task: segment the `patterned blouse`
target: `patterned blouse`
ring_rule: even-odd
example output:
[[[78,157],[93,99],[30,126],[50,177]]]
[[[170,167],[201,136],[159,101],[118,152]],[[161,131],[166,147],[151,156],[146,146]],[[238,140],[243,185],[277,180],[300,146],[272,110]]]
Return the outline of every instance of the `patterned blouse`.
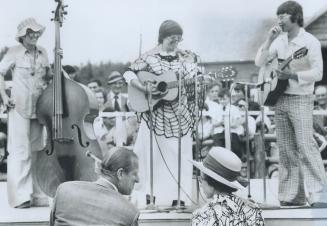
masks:
[[[185,51],[172,55],[162,52],[161,48],[158,46],[153,49],[145,53],[130,66],[131,70],[136,73],[140,71],[146,71],[158,76],[162,75],[165,71],[173,71],[184,79],[195,78],[201,71],[197,64],[198,59],[195,54],[189,51]],[[174,101],[168,101],[162,100],[155,105],[153,111],[153,125],[155,134],[160,136],[163,135],[168,138],[173,137],[178,137],[179,128],[178,119],[178,96]],[[195,93],[194,80],[190,80],[192,82],[184,83],[182,91],[181,110],[181,128],[182,136],[186,135],[193,127],[195,122]],[[149,128],[149,112],[145,112],[141,116],[147,123]],[[199,104],[204,103],[204,89],[199,94]]]
[[[217,195],[214,195],[213,199],[209,203],[193,212],[192,221],[192,226],[264,226],[264,220],[262,216],[262,212],[258,205],[254,203],[247,200],[244,200],[232,194],[227,195],[225,194],[221,194]]]

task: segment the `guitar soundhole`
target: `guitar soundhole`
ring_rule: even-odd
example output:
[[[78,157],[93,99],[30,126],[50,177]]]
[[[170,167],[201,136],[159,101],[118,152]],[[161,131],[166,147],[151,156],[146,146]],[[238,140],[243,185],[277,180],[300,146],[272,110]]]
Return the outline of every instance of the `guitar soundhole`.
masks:
[[[163,82],[159,82],[157,86],[157,90],[161,92],[166,92],[167,88],[167,83]]]

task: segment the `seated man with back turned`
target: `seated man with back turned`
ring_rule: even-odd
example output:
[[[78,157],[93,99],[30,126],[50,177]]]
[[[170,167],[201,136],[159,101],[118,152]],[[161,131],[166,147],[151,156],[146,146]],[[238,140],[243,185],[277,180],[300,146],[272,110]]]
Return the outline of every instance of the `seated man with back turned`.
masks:
[[[94,182],[76,181],[65,182],[58,187],[54,200],[50,218],[50,225],[134,225],[138,225],[139,211],[122,195],[130,195],[134,187],[134,184],[139,182],[138,171],[138,158],[135,153],[124,148],[115,147],[111,149],[110,154],[105,155],[101,164],[100,170],[100,176],[98,180]]]

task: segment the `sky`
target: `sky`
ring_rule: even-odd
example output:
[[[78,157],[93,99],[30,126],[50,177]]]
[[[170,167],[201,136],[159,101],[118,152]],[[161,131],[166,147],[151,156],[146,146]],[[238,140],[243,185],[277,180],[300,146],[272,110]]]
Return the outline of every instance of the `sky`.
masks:
[[[134,60],[138,57],[139,49],[143,52],[152,48],[157,44],[159,26],[166,18],[175,20],[182,26],[184,33],[181,48],[191,49],[200,54],[203,61],[215,61],[203,46],[216,46],[214,37],[208,39],[204,37],[209,34],[213,26],[226,26],[233,27],[234,21],[245,21],[250,18],[258,21],[267,18],[275,18],[276,9],[285,0],[66,0],[63,4],[68,5],[66,18],[61,29],[61,46],[63,50],[63,64],[81,65],[88,62],[97,63],[110,61],[115,62],[125,62]],[[18,44],[14,39],[17,31],[17,26],[24,18],[33,17],[40,23],[46,27],[45,33],[40,37],[39,44],[45,47],[49,54],[50,61],[52,61],[55,40],[54,23],[50,20],[54,15],[50,12],[56,9],[56,2],[52,0],[0,0],[1,7],[0,12],[1,17],[0,24],[0,48]],[[309,18],[327,6],[326,0],[297,0],[303,6],[305,18]],[[211,43],[202,44],[202,40],[210,40]],[[221,27],[222,35],[225,28]],[[206,21],[211,20],[210,26]],[[142,36],[142,45],[139,44]]]

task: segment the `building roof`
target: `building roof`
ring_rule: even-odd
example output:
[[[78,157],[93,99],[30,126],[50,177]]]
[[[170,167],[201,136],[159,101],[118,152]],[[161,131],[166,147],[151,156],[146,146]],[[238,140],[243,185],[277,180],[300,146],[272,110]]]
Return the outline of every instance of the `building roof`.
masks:
[[[198,47],[198,53],[202,58],[202,62],[223,62],[230,61],[234,62],[245,61],[253,61],[257,51],[260,46],[264,41],[269,30],[276,22],[276,18],[269,18],[259,19],[254,17],[241,19],[236,17],[234,18],[228,18],[222,21],[212,20],[205,21],[206,27],[202,29],[207,31],[207,35],[201,37],[205,40],[202,40]],[[305,18],[306,23],[304,27],[312,26],[318,19],[327,14],[327,7],[324,7],[310,18]],[[207,27],[212,27],[212,29],[208,29]]]
[[[305,24],[305,27],[309,27],[311,25],[321,17],[327,14],[327,5],[324,7],[323,7],[318,11],[310,18],[309,18]]]

